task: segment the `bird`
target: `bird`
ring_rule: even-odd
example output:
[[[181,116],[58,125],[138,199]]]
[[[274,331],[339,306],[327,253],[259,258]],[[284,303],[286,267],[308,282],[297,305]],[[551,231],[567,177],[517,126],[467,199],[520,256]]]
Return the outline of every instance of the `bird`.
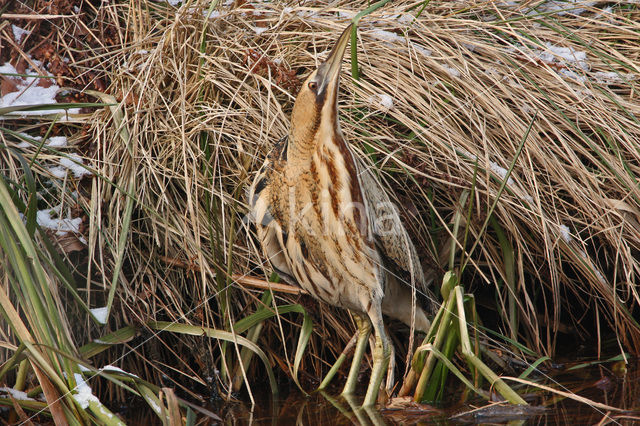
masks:
[[[391,342],[385,331],[383,313],[427,333],[435,306],[433,297],[413,243],[401,221],[397,210],[377,178],[354,153],[341,130],[338,114],[338,101],[341,65],[353,25],[349,25],[340,36],[326,59],[307,77],[295,99],[287,135],[275,144],[255,176],[248,190],[248,202],[263,254],[284,281],[302,288],[319,300],[350,311],[358,327],[356,345],[350,370],[342,394],[354,395],[361,363],[372,328],[375,344],[372,349],[373,364],[363,406],[374,406],[390,360]],[[415,293],[428,296],[419,298]]]

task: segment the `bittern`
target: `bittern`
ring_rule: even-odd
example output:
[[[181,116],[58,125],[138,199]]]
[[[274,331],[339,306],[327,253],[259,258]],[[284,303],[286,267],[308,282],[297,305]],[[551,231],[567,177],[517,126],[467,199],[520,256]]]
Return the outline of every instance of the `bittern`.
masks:
[[[275,270],[286,282],[298,285],[315,297],[332,305],[350,310],[354,315],[359,330],[353,360],[343,393],[350,394],[354,392],[362,358],[373,326],[375,340],[372,371],[363,406],[370,406],[375,403],[390,357],[390,342],[385,332],[383,314],[415,326],[417,330],[428,331],[431,306],[419,305],[412,309],[416,287],[423,294],[430,293],[414,246],[387,195],[375,177],[354,154],[345,139],[340,128],[337,105],[342,58],[349,40],[350,25],[342,34],[326,60],[307,78],[295,100],[288,135],[272,149],[249,189],[249,204],[255,219],[257,233],[263,252]]]

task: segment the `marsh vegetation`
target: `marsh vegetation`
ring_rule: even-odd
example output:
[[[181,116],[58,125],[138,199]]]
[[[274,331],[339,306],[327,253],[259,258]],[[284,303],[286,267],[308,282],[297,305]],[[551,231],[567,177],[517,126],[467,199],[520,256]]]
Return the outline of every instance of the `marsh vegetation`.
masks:
[[[245,190],[272,145],[287,133],[289,116],[300,82],[324,57],[339,33],[367,6],[357,2],[185,1],[177,4],[149,1],[0,1],[0,283],[1,330],[0,403],[11,408],[9,421],[26,421],[36,414],[41,421],[118,423],[113,414],[123,403],[144,402],[166,423],[195,422],[233,411],[206,406],[208,400],[254,402],[272,394],[315,390],[347,347],[356,327],[348,313],[318,302],[279,280],[262,257],[246,220]],[[409,329],[392,323],[398,392],[410,396],[387,420],[424,407],[409,400],[464,409],[470,400],[477,406],[497,398],[494,373],[530,405],[550,405],[565,398],[596,406],[601,419],[626,420],[617,410],[637,409],[637,395],[611,399],[575,388],[564,389],[548,376],[558,360],[612,360],[604,377],[627,384],[631,368],[624,367],[640,350],[639,304],[640,258],[640,118],[640,7],[634,2],[607,3],[562,1],[475,2],[391,1],[363,16],[357,27],[351,67],[343,66],[340,112],[343,131],[353,148],[389,190],[426,268],[436,271],[434,291],[445,303],[429,341],[418,340],[409,352]],[[347,366],[337,369],[335,382],[345,381]]]

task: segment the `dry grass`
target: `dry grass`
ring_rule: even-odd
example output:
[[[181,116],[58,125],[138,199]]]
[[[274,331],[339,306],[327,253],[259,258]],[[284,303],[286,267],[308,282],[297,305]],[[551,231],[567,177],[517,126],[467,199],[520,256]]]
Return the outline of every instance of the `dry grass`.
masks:
[[[488,296],[505,335],[515,335],[537,352],[554,355],[560,331],[581,339],[598,338],[598,351],[612,328],[622,349],[637,353],[640,348],[640,330],[634,315],[640,302],[637,286],[640,278],[640,106],[637,97],[640,51],[640,12],[635,5],[621,6],[607,13],[595,8],[579,16],[532,13],[533,1],[512,9],[490,2],[430,2],[416,21],[405,19],[415,2],[395,2],[362,20],[359,31],[358,56],[362,80],[343,79],[340,109],[343,129],[353,146],[392,188],[421,249],[424,262],[442,273],[448,266],[437,261],[463,190],[470,190],[477,163],[477,175],[466,250],[479,239],[462,280],[468,289]],[[206,21],[202,13],[205,2],[194,2],[177,10],[159,3],[133,2],[102,5],[99,14],[115,28],[121,47],[96,51],[90,72],[112,83],[106,91],[118,98],[130,138],[128,147],[121,139],[122,131],[106,111],[96,112],[90,120],[96,155],[91,160],[98,174],[84,203],[91,221],[87,231],[90,269],[85,292],[91,306],[103,306],[117,259],[123,258],[111,327],[158,318],[224,329],[259,307],[259,292],[230,281],[230,273],[270,277],[243,222],[245,187],[275,140],[285,135],[299,77],[313,69],[351,17],[363,7],[357,2],[339,1],[330,6],[266,3],[217,8],[220,16]],[[172,369],[205,384],[213,368],[223,365],[216,342],[186,338],[176,347],[176,337],[161,336],[127,357],[142,375]],[[346,314],[297,296],[276,293],[276,304],[302,302],[317,321],[303,370],[315,377],[324,372],[354,331]],[[494,230],[479,232],[494,198],[530,123],[532,128],[494,213],[512,248],[519,329],[508,330],[508,267]],[[285,372],[295,346],[297,317],[284,316],[265,325],[260,342]],[[127,197],[122,190],[129,187],[135,204],[125,251],[117,249]],[[583,63],[555,57],[547,44],[587,53]],[[393,98],[391,110],[380,103],[379,93]],[[212,347],[186,356],[187,347]]]

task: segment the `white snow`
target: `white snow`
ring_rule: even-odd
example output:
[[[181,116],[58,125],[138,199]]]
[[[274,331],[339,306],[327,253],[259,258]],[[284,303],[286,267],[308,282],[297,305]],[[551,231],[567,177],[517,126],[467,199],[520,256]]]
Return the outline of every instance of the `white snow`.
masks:
[[[25,35],[27,35],[31,34],[31,31],[27,30],[26,30],[15,25],[12,25],[12,29],[15,41],[19,43],[20,43]]]
[[[382,108],[382,109],[387,111],[393,108],[394,104],[393,99],[391,96],[385,93],[381,93],[373,96],[369,98],[370,103],[371,103]]]
[[[63,167],[59,166],[52,166],[54,167],[49,167],[48,170],[53,176],[59,179],[63,179],[66,177],[67,173],[67,169]]]
[[[50,147],[63,147],[67,146],[67,138],[64,136],[54,136],[56,137],[51,137],[47,139],[46,145]],[[39,140],[43,139],[39,137],[41,139],[37,139]],[[36,138],[31,138],[34,139]]]
[[[555,12],[555,14],[561,16],[566,14],[579,15],[585,12],[589,8],[594,6],[597,2],[595,1],[573,0],[552,0],[541,4],[529,13],[530,14],[545,12]]]
[[[10,387],[0,387],[0,392],[4,392],[11,395],[14,399],[19,400],[29,400],[33,401],[34,399],[27,396],[27,393],[14,389]]]
[[[550,42],[545,43],[547,50],[545,51],[536,49],[533,53],[539,59],[545,63],[563,65],[570,64],[575,65],[585,71],[589,69],[586,52],[582,51],[578,51],[572,48],[552,45]]]
[[[460,71],[455,68],[447,66],[448,65],[441,64],[441,65],[447,72],[450,76],[455,78],[460,76]]]
[[[252,27],[253,31],[258,35],[260,35],[269,29],[268,27]]]
[[[404,37],[392,32],[384,30],[378,30],[380,29],[371,31],[371,35],[375,38],[389,42],[396,42],[405,43],[405,37]]]
[[[432,55],[432,50],[426,48],[421,45],[416,43],[412,43],[412,45],[415,49],[416,50],[423,54],[423,55],[428,57]]]
[[[471,52],[474,52],[476,48],[476,46],[472,44],[466,43],[462,43],[462,46],[466,49]]]
[[[83,160],[79,155],[71,153],[67,155],[69,156],[60,158],[60,165],[72,171],[76,178],[80,178],[83,176],[92,174],[92,172],[88,170],[86,166],[83,165]]]
[[[398,19],[398,22],[401,23],[405,24],[412,23],[415,18],[413,15],[405,13],[406,14],[402,14]]]
[[[625,84],[638,78],[638,76],[634,74],[628,73],[606,72],[599,71],[592,74],[593,77],[597,83],[605,85],[618,84]]]
[[[20,142],[17,146],[19,148],[23,148],[23,149],[31,147],[33,142],[41,141],[43,137],[39,136],[32,136],[26,133],[21,132],[17,134],[25,138],[29,139],[29,142],[25,141]]]
[[[589,71],[590,67],[587,59],[587,55],[585,51],[581,51],[568,47],[556,46],[546,41],[544,50],[540,49],[533,49],[532,52],[533,57],[538,60],[553,66],[553,68],[561,75],[579,82],[584,82],[588,77],[571,69],[570,67],[576,67],[585,72]]]
[[[106,365],[100,369],[101,371],[110,372],[115,372],[125,374],[130,374],[128,373],[118,367],[111,365]]]
[[[607,284],[607,282],[600,270],[595,267],[591,267],[590,270],[594,272],[594,273],[598,279],[602,284]],[[580,250],[579,253],[583,260],[588,264],[590,263],[590,260],[587,255],[583,250]]]
[[[352,19],[356,14],[355,12],[347,11],[337,11],[336,13],[337,17]]]
[[[431,56],[432,51],[419,44],[405,38],[405,37],[389,31],[376,29],[370,32],[370,33],[374,38],[385,41],[391,44],[396,43],[396,42],[406,46],[408,41],[409,45],[417,51],[421,53],[425,56]]]
[[[107,307],[100,307],[98,308],[94,308],[90,309],[90,311],[94,318],[101,324],[106,324],[108,311]]]
[[[48,87],[42,87],[37,84],[40,79],[36,77],[34,70],[28,69],[26,75],[32,75],[25,78],[19,77],[11,77],[12,81],[16,84],[17,90],[6,94],[0,98],[0,107],[23,106],[38,104],[53,104],[57,103],[55,97],[60,87],[53,83]],[[58,109],[52,109],[44,111],[17,111],[6,115],[20,116],[37,115],[60,113],[64,113],[66,110]],[[10,63],[6,63],[0,67],[0,73],[13,74],[18,74],[17,70]],[[79,108],[74,108],[66,111],[68,114],[75,114],[79,113]],[[49,73],[44,71],[49,76],[53,76]],[[35,59],[34,63],[39,64]]]
[[[101,405],[99,400],[96,396],[92,394],[92,391],[90,387],[86,382],[81,374],[77,373],[74,373],[74,377],[77,385],[74,390],[73,397],[80,405],[84,409],[88,408],[90,402],[95,402]]]
[[[393,98],[390,96],[386,94],[377,94],[380,99],[380,105],[387,109],[391,109],[393,106]]]
[[[204,18],[207,19],[213,19],[217,18],[221,16],[221,12],[217,10],[213,10],[209,12],[208,10],[204,10],[203,13]]]
[[[138,378],[138,376],[134,374],[127,372],[123,370],[118,367],[110,365],[103,366],[100,370],[104,372],[111,372],[120,373],[120,374],[136,378]]]
[[[500,166],[496,163],[494,162],[490,162],[490,167],[493,172],[497,175],[504,181],[504,180],[507,175],[508,170]],[[513,178],[509,177],[506,184],[510,186],[514,184]]]
[[[559,228],[562,239],[568,244],[572,241],[572,238],[571,233],[569,227],[563,224],[561,224]]]
[[[579,82],[583,82],[587,80],[587,77],[583,75],[579,74],[572,70],[566,68],[564,69],[559,70],[559,73],[569,78]]]
[[[62,236],[69,232],[79,233],[79,227],[82,222],[82,218],[71,218],[70,216],[67,218],[59,218],[62,205],[60,205],[55,207],[38,211],[36,218],[38,225],[44,228],[56,231],[56,234]]]

